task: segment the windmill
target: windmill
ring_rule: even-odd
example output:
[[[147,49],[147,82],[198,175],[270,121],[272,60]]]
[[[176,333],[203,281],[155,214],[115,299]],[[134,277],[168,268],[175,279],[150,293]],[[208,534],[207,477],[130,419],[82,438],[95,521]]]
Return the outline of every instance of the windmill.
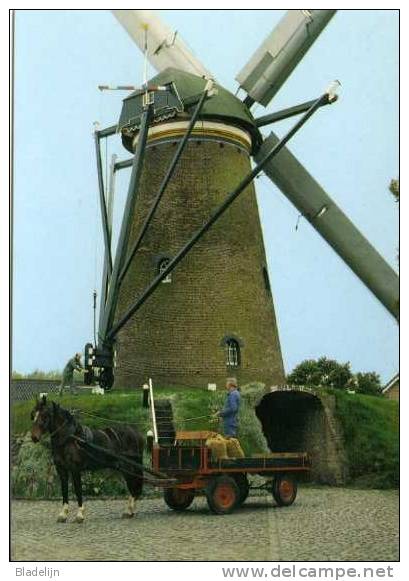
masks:
[[[154,11],[113,10],[114,14],[159,73],[125,98],[118,124],[95,132],[95,138],[105,253],[98,340],[86,346],[87,380],[91,380],[93,367],[100,367],[100,384],[110,388],[116,375],[119,386],[141,384],[147,376],[155,376],[161,383],[199,385],[218,381],[233,372],[242,381],[257,379],[270,383],[280,383],[285,378],[253,182],[262,169],[395,318],[398,314],[398,276],[284,145],[317,109],[336,100],[331,88],[315,100],[254,119],[250,109],[256,101],[266,107],[336,11],[332,10],[290,10],[235,78],[246,95],[243,101],[215,82],[211,73],[191,53],[178,34],[161,22]],[[115,173],[125,167],[133,167],[115,257],[111,250],[112,227],[107,188],[102,179],[100,140],[118,132],[132,159],[111,164],[111,200]],[[294,115],[303,115],[283,140],[272,133],[264,141],[259,128]],[[251,156],[256,165],[251,171]]]

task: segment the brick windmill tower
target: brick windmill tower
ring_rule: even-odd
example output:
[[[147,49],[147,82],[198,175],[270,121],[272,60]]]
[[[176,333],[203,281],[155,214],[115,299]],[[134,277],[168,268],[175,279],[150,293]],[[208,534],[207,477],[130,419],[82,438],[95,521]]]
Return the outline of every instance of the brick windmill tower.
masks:
[[[164,279],[153,295],[117,335],[117,385],[130,385],[153,376],[159,384],[184,385],[204,385],[224,382],[226,375],[236,374],[241,382],[257,380],[278,384],[285,378],[254,186],[250,184],[246,192],[192,250],[174,271]],[[135,296],[142,292],[147,283],[167,265],[213,210],[250,170],[250,154],[258,141],[258,133],[245,106],[227,91],[216,85],[216,93],[204,103],[179,163],[146,234],[130,265],[119,295],[116,320],[120,319]],[[150,85],[169,87],[185,106],[174,109],[172,116],[152,122],[147,139],[144,165],[130,233],[130,247],[134,244],[174,155],[176,147],[187,130],[192,114],[205,88],[206,80],[176,69],[168,69],[151,80]],[[128,128],[142,109],[143,94],[131,96],[126,100],[119,123],[125,147],[132,151],[139,132]]]
[[[159,73],[125,98],[118,125],[95,133],[105,248],[105,263],[97,346],[86,346],[86,360],[90,368],[100,367],[100,384],[110,388],[114,383],[119,387],[134,387],[153,377],[157,385],[182,386],[205,386],[209,383],[221,384],[227,375],[236,375],[240,382],[261,381],[269,385],[283,383],[284,371],[272,295],[252,175],[251,156],[258,164],[263,160],[263,169],[311,223],[390,310],[394,310],[396,287],[390,268],[318,185],[285,148],[278,161],[263,159],[279,140],[273,133],[264,141],[259,129],[264,125],[311,109],[313,101],[255,120],[250,110],[255,101],[266,106],[333,15],[333,10],[291,10],[281,21],[237,77],[241,88],[248,92],[244,102],[212,80],[212,76],[190,52],[178,35],[162,23],[153,11],[114,10],[114,14]],[[111,230],[109,206],[101,172],[100,140],[115,132],[120,132],[124,146],[134,157],[128,161],[112,165],[112,176],[117,170],[133,165],[115,258],[111,258]],[[223,207],[239,183],[241,193],[227,211]],[[335,101],[327,92],[314,108]],[[311,190],[307,199],[305,189]]]

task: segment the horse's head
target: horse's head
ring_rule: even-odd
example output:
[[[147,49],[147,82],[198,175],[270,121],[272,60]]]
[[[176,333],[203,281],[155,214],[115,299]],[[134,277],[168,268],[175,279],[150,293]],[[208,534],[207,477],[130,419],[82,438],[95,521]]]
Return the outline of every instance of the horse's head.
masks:
[[[31,413],[32,425],[31,433],[32,441],[35,443],[39,442],[41,438],[45,433],[49,433],[52,437],[55,436],[60,440],[65,438],[69,432],[71,435],[77,429],[79,425],[71,413],[62,407],[54,401],[47,402],[46,395],[42,395],[40,399],[36,398],[36,403],[34,408]]]
[[[52,427],[54,423],[54,419],[59,406],[54,402],[48,403],[45,394],[39,400],[36,396],[36,403],[31,413],[32,424],[31,435],[32,441],[35,443],[39,442],[43,435],[52,431]]]

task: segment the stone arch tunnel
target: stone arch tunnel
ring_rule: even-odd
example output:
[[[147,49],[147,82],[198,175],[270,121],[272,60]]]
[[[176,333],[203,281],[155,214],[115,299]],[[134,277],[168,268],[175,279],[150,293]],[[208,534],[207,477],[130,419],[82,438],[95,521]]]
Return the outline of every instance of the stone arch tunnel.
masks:
[[[343,444],[342,431],[334,414],[335,406],[335,397],[324,394],[319,394],[301,389],[291,389],[273,391],[264,395],[255,406],[255,412],[260,423],[269,448],[273,452],[308,452],[312,460],[312,480],[322,483],[331,484],[343,484],[347,478],[347,464]]]

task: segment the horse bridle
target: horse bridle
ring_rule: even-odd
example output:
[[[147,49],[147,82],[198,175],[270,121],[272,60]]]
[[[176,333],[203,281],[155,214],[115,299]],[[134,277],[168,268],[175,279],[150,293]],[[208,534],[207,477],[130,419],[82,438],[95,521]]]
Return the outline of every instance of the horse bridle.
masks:
[[[51,439],[66,426],[69,424],[67,417],[62,423],[62,424],[58,426],[55,430],[51,431],[49,431],[49,434]],[[75,426],[72,427],[74,427],[74,431],[73,432],[68,434],[64,441],[60,443],[60,445],[64,445],[68,439],[72,436],[75,430]],[[54,417],[54,409],[52,412],[52,417],[49,416],[47,419],[47,423],[51,425],[51,422]],[[48,425],[47,427],[44,431],[46,432],[48,429]]]

